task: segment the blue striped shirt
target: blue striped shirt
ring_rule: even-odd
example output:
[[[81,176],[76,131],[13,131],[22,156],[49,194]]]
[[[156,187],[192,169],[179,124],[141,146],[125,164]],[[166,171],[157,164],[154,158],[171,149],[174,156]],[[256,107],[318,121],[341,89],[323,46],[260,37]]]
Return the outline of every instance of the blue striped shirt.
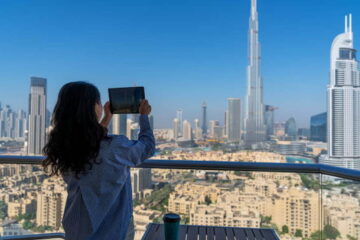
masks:
[[[80,175],[79,179],[72,175],[63,175],[64,180],[67,184],[68,197],[66,203],[64,214],[62,222],[67,240],[124,240],[132,214],[132,196],[130,170],[131,167],[141,164],[144,160],[153,156],[155,149],[155,140],[147,115],[140,115],[140,133],[137,141],[131,140],[122,135],[109,135],[109,139],[104,139],[101,143],[97,161],[101,164],[93,164],[91,169],[85,174]]]

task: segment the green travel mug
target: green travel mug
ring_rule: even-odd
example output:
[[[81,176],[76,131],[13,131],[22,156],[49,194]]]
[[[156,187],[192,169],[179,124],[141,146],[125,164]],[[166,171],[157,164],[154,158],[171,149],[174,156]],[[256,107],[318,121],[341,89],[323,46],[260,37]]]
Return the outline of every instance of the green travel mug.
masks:
[[[169,214],[165,214],[163,218],[164,224],[165,240],[178,240],[179,238],[179,231],[180,219],[181,219],[179,215],[172,213],[167,213]]]

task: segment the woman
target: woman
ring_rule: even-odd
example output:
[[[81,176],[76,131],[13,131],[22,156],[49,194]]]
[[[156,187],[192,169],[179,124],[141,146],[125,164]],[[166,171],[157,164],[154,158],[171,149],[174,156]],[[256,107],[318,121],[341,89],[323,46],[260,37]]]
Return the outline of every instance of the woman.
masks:
[[[146,100],[142,100],[139,108],[140,114],[140,132],[137,141],[130,140],[122,135],[107,135],[107,127],[112,117],[108,101],[102,108],[99,90],[94,85],[84,82],[71,82],[64,85],[59,92],[58,99],[54,109],[52,121],[53,128],[49,136],[49,140],[43,150],[46,157],[43,163],[44,169],[52,175],[61,175],[67,184],[68,195],[62,222],[67,240],[116,240],[133,239],[134,234],[132,216],[132,195],[131,188],[130,167],[138,165],[154,154],[155,144],[154,136],[149,124],[148,115],[151,111],[151,107]],[[101,119],[104,110],[104,117]]]

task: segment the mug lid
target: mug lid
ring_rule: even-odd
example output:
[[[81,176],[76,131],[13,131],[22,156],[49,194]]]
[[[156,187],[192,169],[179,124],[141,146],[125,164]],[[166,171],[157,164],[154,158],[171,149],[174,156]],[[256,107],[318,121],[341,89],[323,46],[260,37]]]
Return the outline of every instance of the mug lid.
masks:
[[[163,218],[163,221],[166,222],[179,222],[181,218],[180,217],[178,214],[172,213],[167,213],[169,214],[165,214]]]

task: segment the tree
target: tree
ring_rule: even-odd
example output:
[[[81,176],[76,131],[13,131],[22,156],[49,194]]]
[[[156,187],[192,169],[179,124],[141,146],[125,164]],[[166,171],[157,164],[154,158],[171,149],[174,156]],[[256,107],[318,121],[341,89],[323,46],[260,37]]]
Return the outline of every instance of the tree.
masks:
[[[313,233],[312,233],[310,237],[311,240],[320,240],[325,239],[325,237],[321,235],[323,235],[323,232],[321,231],[317,231]]]
[[[264,216],[260,215],[261,219],[261,225],[268,224],[270,224],[272,219],[272,217],[270,216]]]
[[[6,216],[6,210],[7,206],[4,201],[0,201],[0,219],[4,219]]]
[[[24,229],[27,229],[25,230],[30,229],[36,226],[35,225],[35,224],[29,221],[30,220],[25,220],[22,225]]]
[[[210,205],[212,202],[209,196],[207,194],[205,197],[205,203],[208,205]]]
[[[356,238],[350,235],[347,235],[347,238],[350,240],[358,240]]]
[[[302,237],[302,230],[300,229],[296,229],[295,236],[296,237]]]
[[[311,234],[311,240],[319,240],[319,239],[323,240],[328,239],[335,239],[340,236],[340,234],[338,230],[334,227],[330,225],[325,225],[324,230],[322,231],[317,231]],[[347,235],[347,238],[350,240],[354,240],[357,238],[352,238],[352,236]]]
[[[327,238],[331,239],[335,239],[340,236],[340,234],[338,230],[334,227],[328,224],[326,226],[325,224],[324,230],[324,234],[326,237]]]
[[[46,231],[53,231],[53,227],[49,226],[45,226],[41,225],[39,226],[35,226],[31,229],[36,232],[40,232],[42,233]]]
[[[303,185],[304,186],[309,189],[312,189],[316,191],[320,189],[320,184],[318,180],[314,179],[312,175],[304,174],[299,174],[301,178]]]
[[[22,219],[26,220],[30,220],[35,219],[36,216],[35,213],[26,213],[24,214],[18,214],[20,215],[16,216],[16,220],[19,221],[24,220]]]
[[[282,233],[289,233],[289,229],[287,225],[283,225],[282,228]]]

